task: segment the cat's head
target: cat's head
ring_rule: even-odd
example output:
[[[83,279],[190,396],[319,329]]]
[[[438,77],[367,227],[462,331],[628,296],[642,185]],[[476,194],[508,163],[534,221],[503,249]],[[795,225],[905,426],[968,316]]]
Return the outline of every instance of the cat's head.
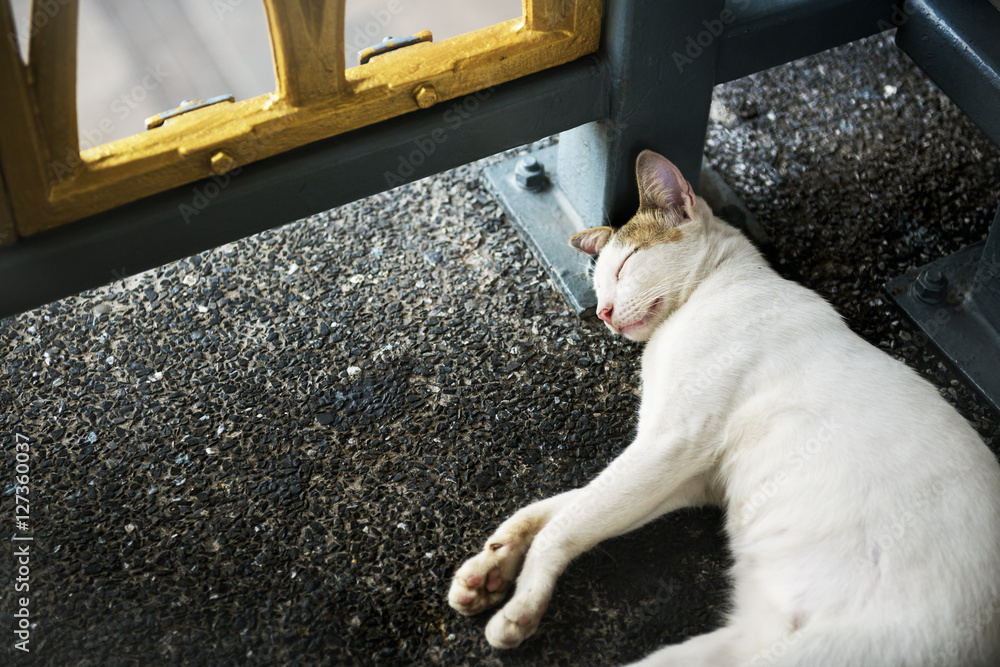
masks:
[[[597,313],[612,331],[638,341],[647,340],[656,328],[679,306],[695,272],[696,251],[703,223],[713,215],[705,201],[695,195],[691,186],[670,161],[647,149],[639,155],[636,165],[640,199],[640,209],[627,224],[616,230],[607,226],[588,229],[573,236],[569,242],[574,248],[591,255],[598,255],[593,277],[595,290],[598,298]]]

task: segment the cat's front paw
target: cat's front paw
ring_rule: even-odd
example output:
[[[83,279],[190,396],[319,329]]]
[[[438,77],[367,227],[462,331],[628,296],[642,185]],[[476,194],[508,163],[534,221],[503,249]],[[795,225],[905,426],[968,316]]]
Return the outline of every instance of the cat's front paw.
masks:
[[[516,594],[514,598],[491,618],[487,625],[485,632],[488,641],[494,648],[507,649],[516,647],[535,632],[548,605],[548,595],[536,595],[529,591],[525,594]]]
[[[473,615],[497,604],[503,599],[511,583],[515,578],[523,560],[523,551],[512,542],[499,541],[490,543],[481,553],[465,562],[458,570],[453,579],[448,597],[449,606],[465,615]]]

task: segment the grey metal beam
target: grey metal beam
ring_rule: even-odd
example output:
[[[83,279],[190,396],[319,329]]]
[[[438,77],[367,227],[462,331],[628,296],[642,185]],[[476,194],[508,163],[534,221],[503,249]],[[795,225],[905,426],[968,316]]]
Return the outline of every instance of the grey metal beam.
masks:
[[[723,83],[874,34],[901,24],[906,16],[902,9],[903,0],[727,0],[726,9],[729,13],[720,40],[715,82]],[[701,46],[696,34],[694,45]]]
[[[896,42],[924,71],[995,143],[1000,144],[1000,40],[1000,11],[988,2],[955,2],[951,0],[908,0],[905,6],[904,21],[897,32]]]
[[[0,318],[251,235],[474,160],[554,134],[569,127],[608,116],[608,71],[597,58],[586,59],[314,144],[244,167],[238,174],[210,179],[178,188],[63,227],[22,239],[12,246],[0,249]]]

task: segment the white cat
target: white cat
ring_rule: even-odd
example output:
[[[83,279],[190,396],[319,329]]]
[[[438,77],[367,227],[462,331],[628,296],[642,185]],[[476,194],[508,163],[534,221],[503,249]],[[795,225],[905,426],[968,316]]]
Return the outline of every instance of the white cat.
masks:
[[[457,569],[448,602],[462,614],[474,614],[500,602],[516,577],[515,594],[487,623],[486,638],[496,648],[514,648],[535,631],[552,595],[556,579],[574,557],[607,538],[627,532],[681,506],[721,505],[734,558],[732,606],[725,627],[653,653],[641,665],[770,666],[1000,666],[1000,464],[974,431],[926,380],[853,334],[830,305],[814,293],[777,275],[742,235],[718,219],[669,161],[647,150],[636,161],[641,209],[623,228],[598,227],[574,235],[571,245],[590,254],[600,253],[594,275],[599,315],[612,331],[646,343],[642,361],[642,403],[635,441],[589,485],[527,506],[501,525],[478,554]]]

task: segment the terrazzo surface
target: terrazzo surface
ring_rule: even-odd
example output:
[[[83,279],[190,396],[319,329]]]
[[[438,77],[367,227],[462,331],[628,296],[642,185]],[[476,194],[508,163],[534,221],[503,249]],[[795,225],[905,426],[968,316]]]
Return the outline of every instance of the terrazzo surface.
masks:
[[[537,634],[515,651],[494,651],[482,636],[487,616],[462,618],[444,603],[451,574],[501,520],[525,503],[586,483],[628,444],[635,425],[639,347],[571,314],[484,187],[481,172],[496,156],[0,322],[0,494],[4,532],[30,536],[30,653],[19,652],[7,631],[0,652],[4,664],[71,665],[614,665],[719,625],[726,600],[728,555],[718,510],[683,511],[600,546],[570,564]],[[997,204],[1000,151],[883,35],[718,87],[706,156],[767,229],[777,249],[779,268],[829,299],[861,336],[931,379],[996,451],[998,418],[956,380],[879,291],[886,279],[984,238]],[[15,439],[30,445],[28,532],[15,528]],[[18,610],[12,541],[0,553],[0,627],[11,628]]]

